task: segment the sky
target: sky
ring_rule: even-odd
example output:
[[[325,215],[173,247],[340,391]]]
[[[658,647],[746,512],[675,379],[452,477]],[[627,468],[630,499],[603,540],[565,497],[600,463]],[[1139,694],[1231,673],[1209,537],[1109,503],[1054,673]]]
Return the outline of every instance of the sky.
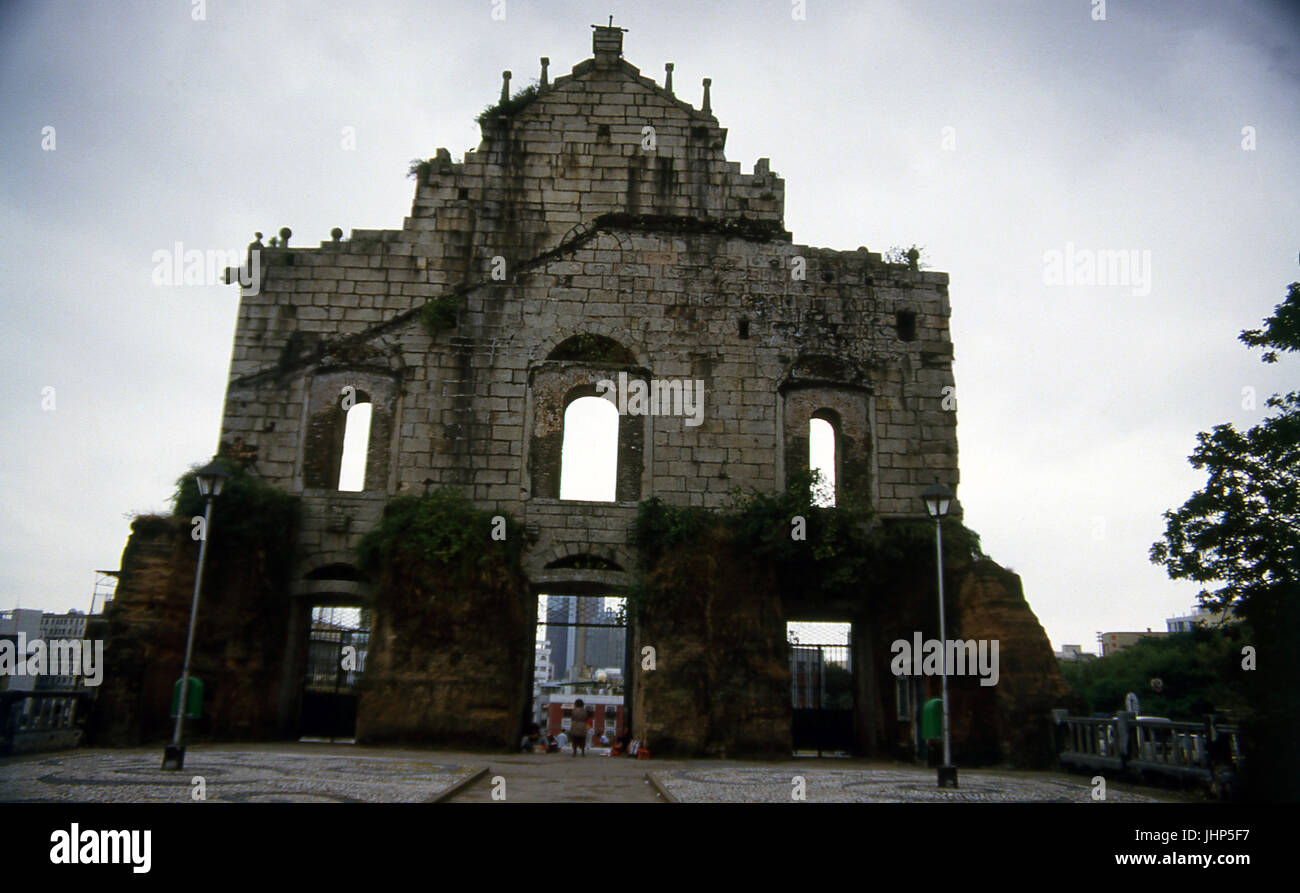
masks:
[[[989,554],[1021,575],[1028,600],[1057,648],[1069,641],[1095,651],[1097,631],[1158,629],[1193,605],[1197,586],[1172,582],[1146,556],[1171,510],[1205,482],[1187,462],[1199,432],[1228,421],[1246,427],[1263,419],[1267,395],[1297,386],[1295,361],[1266,366],[1235,337],[1270,314],[1297,275],[1300,157],[1294,148],[1300,112],[1300,17],[1289,3],[1159,0],[1099,0],[939,0],[547,3],[499,0],[292,4],[270,0],[0,3],[0,250],[0,369],[10,393],[0,412],[0,608],[87,609],[96,568],[117,568],[134,514],[167,509],[176,478],[215,451],[238,302],[234,286],[166,284],[159,257],[182,250],[232,251],[288,225],[298,246],[328,240],[331,228],[399,228],[412,203],[408,164],[445,145],[456,159],[480,141],[474,116],[497,99],[504,68],[526,87],[549,55],[554,78],[590,55],[590,23],[626,26],[624,58],[658,81],[672,60],[677,95],[699,106],[702,77],[712,77],[712,109],[728,132],[727,155],[747,172],[763,156],[786,182],[786,225],[798,244],[845,250],[920,245],[925,267],[950,273],[963,511]],[[1096,252],[1124,252],[1133,269],[1091,284],[1078,266]]]

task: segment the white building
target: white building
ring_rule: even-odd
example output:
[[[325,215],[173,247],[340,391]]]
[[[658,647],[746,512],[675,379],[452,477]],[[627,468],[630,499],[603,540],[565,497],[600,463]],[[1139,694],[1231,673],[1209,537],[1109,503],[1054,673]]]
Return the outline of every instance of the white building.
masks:
[[[1235,612],[1230,608],[1225,611],[1212,611],[1202,606],[1193,607],[1191,614],[1167,619],[1167,630],[1171,633],[1191,631],[1196,626],[1218,628],[1230,623],[1236,622]]]

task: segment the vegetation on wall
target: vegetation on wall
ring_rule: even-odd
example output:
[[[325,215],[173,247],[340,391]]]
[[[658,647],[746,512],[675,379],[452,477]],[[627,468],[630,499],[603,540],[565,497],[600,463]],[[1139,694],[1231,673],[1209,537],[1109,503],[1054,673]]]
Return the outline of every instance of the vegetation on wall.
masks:
[[[634,530],[635,542],[642,557],[642,576],[633,593],[633,601],[642,606],[651,597],[646,580],[668,552],[683,548],[708,548],[719,540],[729,540],[738,551],[770,566],[783,590],[828,599],[859,595],[866,589],[900,584],[928,568],[934,573],[935,549],[934,524],[923,521],[881,521],[865,506],[846,499],[832,509],[812,505],[812,494],[821,481],[816,471],[795,475],[785,490],[776,492],[736,491],[722,511],[669,505],[654,497],[641,502]],[[944,521],[945,568],[951,571],[984,557],[976,534],[954,519]]]
[[[423,304],[420,314],[420,321],[430,335],[437,336],[441,331],[455,328],[457,324],[457,314],[459,299],[453,295],[444,295],[439,297],[429,299]]]
[[[498,102],[487,107],[477,117],[475,121],[481,125],[491,121],[499,116],[511,116],[528,104],[538,95],[538,85],[533,84],[517,92],[507,100]]]
[[[518,568],[523,544],[523,528],[508,515],[491,513],[478,509],[459,491],[447,488],[422,496],[399,497],[388,502],[378,526],[364,537],[358,547],[360,569],[378,578],[385,568],[398,564],[424,564],[462,578],[471,577],[493,568]],[[495,539],[493,533],[498,531],[505,539]]]
[[[266,562],[265,567],[272,579],[281,579],[289,574],[294,535],[297,529],[300,504],[298,498],[271,486],[252,474],[245,464],[223,456],[215,461],[229,474],[220,494],[213,499],[208,558],[217,565],[250,557],[258,557]],[[174,515],[193,519],[205,515],[205,500],[198,492],[196,473],[201,466],[195,465],[178,479],[172,500]]]

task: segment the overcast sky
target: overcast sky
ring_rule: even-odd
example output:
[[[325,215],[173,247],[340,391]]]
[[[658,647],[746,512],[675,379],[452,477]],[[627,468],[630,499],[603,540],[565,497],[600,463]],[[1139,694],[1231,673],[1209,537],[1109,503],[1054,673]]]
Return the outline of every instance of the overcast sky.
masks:
[[[1291,6],[1272,2],[1110,0],[1100,21],[1095,0],[807,2],[804,21],[790,0],[705,3],[418,2],[318,3],[121,1],[0,4],[0,208],[7,223],[0,245],[0,366],[9,394],[0,411],[0,608],[87,609],[95,568],[117,568],[133,513],[166,509],[175,478],[215,452],[239,294],[232,286],[154,286],[154,252],[173,248],[242,249],[254,233],[292,227],[296,246],[327,240],[331,228],[399,228],[412,203],[407,163],[445,145],[457,159],[480,140],[473,117],[498,96],[503,68],[526,87],[547,55],[555,77],[590,55],[590,23],[626,26],[625,58],[657,81],[673,60],[677,94],[699,106],[701,77],[712,77],[712,109],[728,132],[727,155],[748,171],[763,156],[787,183],[786,225],[798,243],[846,250],[921,244],[928,268],[950,272],[963,507],[990,555],[1022,575],[1029,600],[1052,640],[1095,648],[1097,631],[1158,628],[1193,605],[1196,587],[1172,583],[1146,558],[1169,510],[1205,482],[1186,462],[1198,432],[1221,422],[1258,423],[1267,394],[1297,385],[1295,361],[1265,367],[1235,337],[1270,313],[1298,274],[1300,24]],[[1053,284],[1048,258],[1074,250],[1134,250],[1150,284]],[[1256,388],[1256,409],[1243,408],[1244,387]]]

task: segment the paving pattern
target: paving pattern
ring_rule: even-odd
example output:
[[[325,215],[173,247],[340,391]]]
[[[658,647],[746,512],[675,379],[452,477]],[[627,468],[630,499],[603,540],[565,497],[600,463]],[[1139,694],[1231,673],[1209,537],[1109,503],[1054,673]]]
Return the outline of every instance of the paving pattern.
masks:
[[[934,769],[849,769],[837,770],[795,767],[776,768],[702,767],[654,772],[656,781],[680,802],[744,802],[748,803],[791,802],[796,788],[795,777],[803,778],[804,802],[902,803],[907,802],[1092,802],[1092,788],[1083,777],[1077,781],[1034,774],[1020,776],[961,770],[958,789],[937,789]],[[1112,789],[1107,790],[1106,802],[1161,802],[1160,798]]]
[[[875,803],[922,802],[1093,802],[1088,776],[1056,773],[961,769],[959,789],[937,789],[934,769],[868,761],[796,759],[779,763],[660,759],[645,761],[595,756],[574,759],[567,755],[511,755],[317,744],[191,745],[183,772],[161,771],[162,748],[81,749],[0,759],[0,802],[192,802],[195,776],[204,777],[208,802],[431,802],[483,768],[487,773],[452,797],[450,802],[663,802],[654,786],[647,783],[647,773],[678,802],[791,803],[795,776],[804,778],[804,802]],[[1173,791],[1110,784],[1106,802],[1155,802],[1190,799]]]
[[[445,760],[446,754],[404,752],[389,756],[318,753],[300,750],[190,748],[182,772],[160,771],[162,748],[74,751],[0,761],[0,802],[184,802],[193,800],[194,776],[204,778],[206,800],[220,802],[427,802],[475,772],[475,765]]]

